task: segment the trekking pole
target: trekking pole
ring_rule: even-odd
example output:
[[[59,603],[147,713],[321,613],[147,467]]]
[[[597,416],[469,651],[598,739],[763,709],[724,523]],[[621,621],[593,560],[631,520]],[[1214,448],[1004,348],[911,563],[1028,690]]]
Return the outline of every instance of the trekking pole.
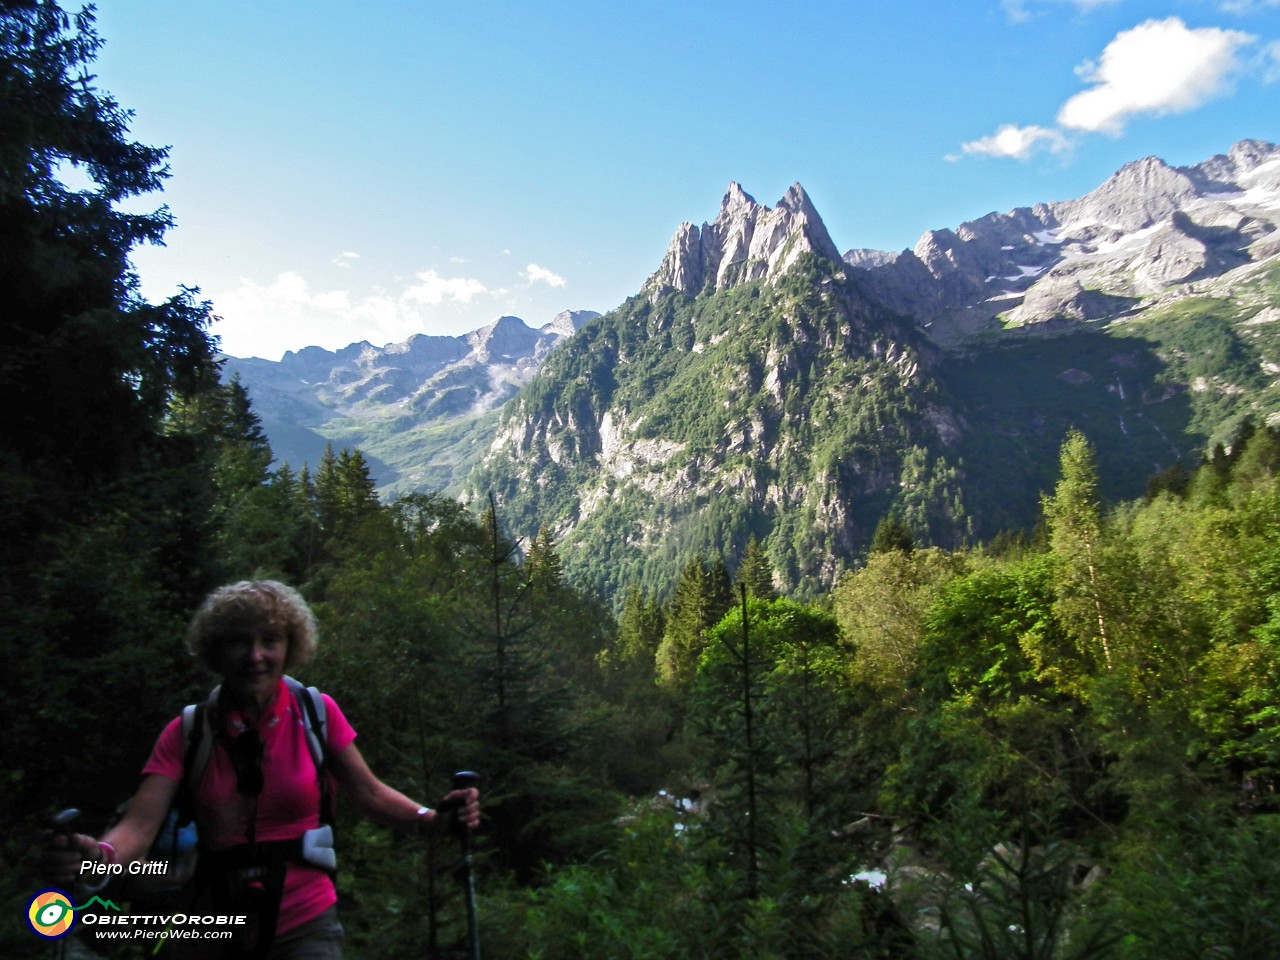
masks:
[[[71,825],[80,815],[80,810],[75,808],[68,808],[54,815],[51,819],[51,826],[54,833],[68,838],[68,844],[72,832]],[[54,960],[63,960],[67,954],[67,941],[65,936],[54,941],[53,954]]]
[[[481,960],[471,846],[470,828],[465,826],[461,828],[460,840],[462,849],[462,858],[461,862],[465,887],[468,930],[468,941],[470,960]],[[479,782],[479,774],[469,771],[460,771],[453,775],[453,789],[462,790],[476,787]]]

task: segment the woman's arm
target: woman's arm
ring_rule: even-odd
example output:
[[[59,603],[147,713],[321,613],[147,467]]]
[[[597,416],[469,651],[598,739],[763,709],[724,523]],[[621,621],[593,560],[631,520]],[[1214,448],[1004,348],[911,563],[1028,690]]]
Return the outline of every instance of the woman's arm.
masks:
[[[355,804],[360,814],[380,824],[410,830],[419,829],[424,824],[435,824],[438,819],[438,811],[430,809],[384,783],[373,774],[354,742],[332,756],[332,766],[339,783]],[[479,822],[478,790],[469,789],[451,792],[443,800],[460,802],[457,814],[459,822],[473,829]]]

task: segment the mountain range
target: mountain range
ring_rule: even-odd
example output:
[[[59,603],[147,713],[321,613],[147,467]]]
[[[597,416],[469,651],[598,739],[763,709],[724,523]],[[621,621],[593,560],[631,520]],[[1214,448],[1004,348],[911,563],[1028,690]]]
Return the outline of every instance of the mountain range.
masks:
[[[529,381],[549,352],[599,314],[592,311],[565,311],[535,330],[518,317],[502,316],[489,325],[463,336],[416,335],[403,342],[377,347],[364,340],[334,352],[313,346],[286,353],[280,361],[226,357],[223,375],[239,377],[247,389],[278,461],[297,466],[318,463],[327,444],[362,449],[384,493],[456,489],[465,477],[467,466],[478,452],[475,436],[491,423],[497,410]]]
[[[512,317],[463,338],[423,337],[378,349],[364,342],[333,353],[309,347],[279,362],[228,360],[227,370],[242,377],[279,459],[316,461],[319,443],[361,447],[388,493],[432,488],[479,500],[495,493],[513,535],[550,531],[570,573],[611,594],[630,584],[661,592],[688,559],[707,552],[736,558],[753,536],[764,546],[781,589],[816,593],[858,561],[879,521],[891,515],[909,526],[920,542],[954,546],[1034,523],[1040,495],[1053,483],[1058,447],[1070,427],[1083,429],[1097,449],[1104,494],[1138,496],[1152,474],[1196,462],[1216,444],[1228,444],[1243,418],[1272,423],[1280,414],[1280,326],[1280,147],[1243,140],[1227,153],[1190,167],[1173,167],[1154,157],[1128,164],[1090,194],[1075,200],[1042,203],[924,234],[911,251],[839,251],[799,183],[769,208],[732,183],[711,222],[680,224],[654,273],[637,294],[607,314],[565,314],[536,332]]]

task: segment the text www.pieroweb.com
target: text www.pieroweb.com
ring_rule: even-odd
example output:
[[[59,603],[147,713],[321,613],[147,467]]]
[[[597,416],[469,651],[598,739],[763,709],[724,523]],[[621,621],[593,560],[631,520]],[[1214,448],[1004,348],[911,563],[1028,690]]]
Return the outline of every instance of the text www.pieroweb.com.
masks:
[[[84,925],[93,927],[93,935],[101,939],[138,940],[167,938],[172,939],[201,939],[208,940],[229,939],[234,936],[234,927],[246,925],[249,917],[241,915],[190,915],[186,914],[156,915],[139,914],[97,915],[84,916]]]

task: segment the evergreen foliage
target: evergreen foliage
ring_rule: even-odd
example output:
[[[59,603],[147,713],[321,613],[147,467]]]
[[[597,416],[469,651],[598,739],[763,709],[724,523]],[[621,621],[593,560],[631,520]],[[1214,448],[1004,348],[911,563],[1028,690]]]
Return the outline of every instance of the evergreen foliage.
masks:
[[[151,737],[189,687],[176,642],[186,612],[213,580],[214,483],[208,471],[220,430],[217,424],[182,425],[169,421],[170,405],[209,393],[217,382],[208,306],[187,288],[159,305],[142,300],[129,258],[139,244],[160,241],[171,220],[166,210],[135,212],[166,176],[165,151],[129,139],[129,113],[96,86],[90,69],[99,44],[90,10],[70,18],[54,2],[33,1],[0,5],[0,344],[0,617],[0,657],[4,658],[8,691],[0,710],[5,737],[0,812],[2,853],[13,868],[0,883],[6,905],[35,889],[29,847],[43,818],[81,792],[87,770],[100,771],[96,791],[81,803],[100,817],[132,787],[142,737]],[[119,697],[125,683],[132,690],[127,710]]]
[[[513,529],[530,537],[543,522],[562,532],[571,573],[619,600],[628,584],[662,595],[694,556],[718,554],[739,561],[753,537],[780,589],[803,596],[834,579],[867,544],[881,515],[895,506],[923,542],[955,546],[967,540],[970,527],[955,463],[940,440],[934,412],[944,401],[939,383],[923,371],[919,332],[870,308],[844,276],[825,261],[810,255],[777,283],[760,281],[694,297],[676,293],[633,299],[588,326],[549,357],[532,383],[504,410],[503,421],[522,437],[510,458],[490,457],[469,482],[474,496],[493,489],[507,509]],[[639,440],[618,469],[609,465],[602,424],[607,416],[616,429]]]
[[[734,583],[740,587],[744,587],[752,597],[767,600],[775,599],[777,595],[774,583],[774,574],[766,553],[754,534],[749,539],[741,560]]]
[[[665,622],[662,640],[656,651],[657,673],[662,682],[680,689],[687,688],[697,671],[697,665],[708,643],[708,632],[724,615],[732,603],[730,583],[722,561],[718,558],[697,557],[688,563],[674,593]]]

